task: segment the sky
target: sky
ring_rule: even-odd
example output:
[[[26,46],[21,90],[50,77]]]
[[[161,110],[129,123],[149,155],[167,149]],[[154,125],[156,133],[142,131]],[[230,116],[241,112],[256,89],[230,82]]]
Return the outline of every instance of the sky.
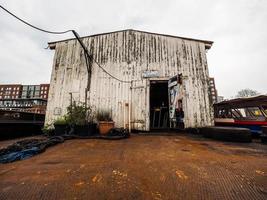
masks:
[[[267,0],[261,0],[178,0],[94,0],[78,0],[74,1],[64,0],[5,0],[0,0],[0,4],[23,19],[37,26],[48,30],[59,31],[74,29],[82,36],[125,29],[134,29],[173,35],[214,41],[213,45],[207,54],[210,76],[215,78],[215,82],[219,95],[229,98],[234,97],[239,90],[246,88],[256,90],[263,94],[267,94]],[[54,51],[47,49],[47,42],[73,37],[70,33],[63,35],[53,35],[40,32],[26,26],[0,9],[0,84],[12,83],[33,84],[48,83],[50,80]]]

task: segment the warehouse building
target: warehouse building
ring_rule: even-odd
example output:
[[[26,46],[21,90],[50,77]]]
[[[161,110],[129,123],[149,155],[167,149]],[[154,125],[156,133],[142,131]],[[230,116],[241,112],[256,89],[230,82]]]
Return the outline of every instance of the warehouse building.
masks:
[[[213,42],[209,41],[133,30],[122,30],[83,37],[82,40],[93,59],[90,65],[92,72],[88,73],[83,50],[77,39],[71,39],[49,43],[49,48],[55,50],[46,115],[46,123],[50,123],[58,117],[64,115],[71,101],[85,102],[96,112],[100,109],[106,109],[110,111],[116,127],[131,127],[132,129],[148,131],[155,128],[175,128],[182,125],[183,128],[208,126],[213,124],[212,105],[209,96],[209,77],[206,53],[211,47]]]

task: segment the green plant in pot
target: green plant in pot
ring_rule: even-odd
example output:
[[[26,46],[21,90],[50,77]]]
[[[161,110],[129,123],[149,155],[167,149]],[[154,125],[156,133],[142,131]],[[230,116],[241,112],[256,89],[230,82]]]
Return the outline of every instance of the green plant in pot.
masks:
[[[112,120],[112,116],[110,111],[106,110],[99,110],[97,114],[97,118],[99,126],[99,130],[100,134],[105,135],[113,128],[114,128],[114,121]]]
[[[55,131],[54,129],[55,135],[62,135],[66,133],[69,123],[68,118],[67,116],[64,116],[57,118],[54,122]]]
[[[44,127],[42,129],[42,133],[46,135],[50,136],[54,135],[54,131],[55,131],[53,127],[53,124],[48,124],[44,125]]]
[[[86,136],[91,135],[96,133],[96,124],[94,124],[91,116],[92,116],[92,112],[90,107],[87,107],[84,103],[80,103],[74,102],[69,106],[68,105],[67,112],[70,120],[70,124],[74,127],[75,134],[81,135],[82,136]]]

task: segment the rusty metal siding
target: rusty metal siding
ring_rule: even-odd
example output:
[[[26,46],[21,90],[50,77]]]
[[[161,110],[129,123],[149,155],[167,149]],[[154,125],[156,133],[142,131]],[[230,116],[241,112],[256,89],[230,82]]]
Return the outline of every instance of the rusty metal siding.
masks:
[[[112,78],[105,73],[94,63],[92,67],[91,85],[88,100],[94,111],[100,108],[106,108],[112,110],[113,119],[118,127],[123,127],[123,111],[125,102],[129,102],[130,92],[132,95],[132,104],[131,122],[134,128],[140,130],[149,130],[149,78],[142,78],[142,72],[146,70],[158,70],[160,75],[159,79],[167,79],[179,73],[183,73],[184,81],[183,79],[185,94],[184,100],[185,122],[185,127],[198,127],[212,125],[213,122],[211,106],[208,96],[208,81],[209,79],[205,47],[205,43],[197,41],[187,40],[171,37],[157,35],[128,30],[119,32],[84,38],[83,40],[96,61],[100,63],[105,69],[115,76],[123,80],[128,81],[135,80],[131,90],[129,83],[122,83]],[[55,108],[63,108],[62,114],[66,113],[66,108],[70,102],[70,97],[69,93],[72,92],[74,100],[84,102],[85,95],[84,93],[87,83],[87,73],[82,49],[76,40],[71,40],[60,42],[56,44],[53,68],[51,77],[50,90],[47,110],[46,123],[52,122],[56,116],[54,112]]]

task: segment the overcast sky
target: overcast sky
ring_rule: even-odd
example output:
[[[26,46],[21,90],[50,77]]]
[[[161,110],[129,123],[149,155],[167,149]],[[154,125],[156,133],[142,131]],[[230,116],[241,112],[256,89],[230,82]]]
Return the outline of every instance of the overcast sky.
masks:
[[[211,40],[215,43],[207,53],[210,76],[214,76],[219,95],[227,97],[235,96],[238,90],[245,88],[250,88],[266,94],[267,92],[267,0],[186,0],[182,1],[176,0],[115,0],[97,0],[93,1],[85,0],[68,1],[64,0],[10,0],[6,1],[0,0],[0,4],[19,16],[37,26],[54,31],[60,31],[68,29],[75,29],[82,36],[103,32],[119,30],[128,28],[194,38]],[[33,84],[46,83],[50,81],[50,76],[54,51],[46,50],[47,42],[72,37],[71,33],[64,35],[51,35],[36,31],[26,26],[0,9],[0,83],[12,83]]]

